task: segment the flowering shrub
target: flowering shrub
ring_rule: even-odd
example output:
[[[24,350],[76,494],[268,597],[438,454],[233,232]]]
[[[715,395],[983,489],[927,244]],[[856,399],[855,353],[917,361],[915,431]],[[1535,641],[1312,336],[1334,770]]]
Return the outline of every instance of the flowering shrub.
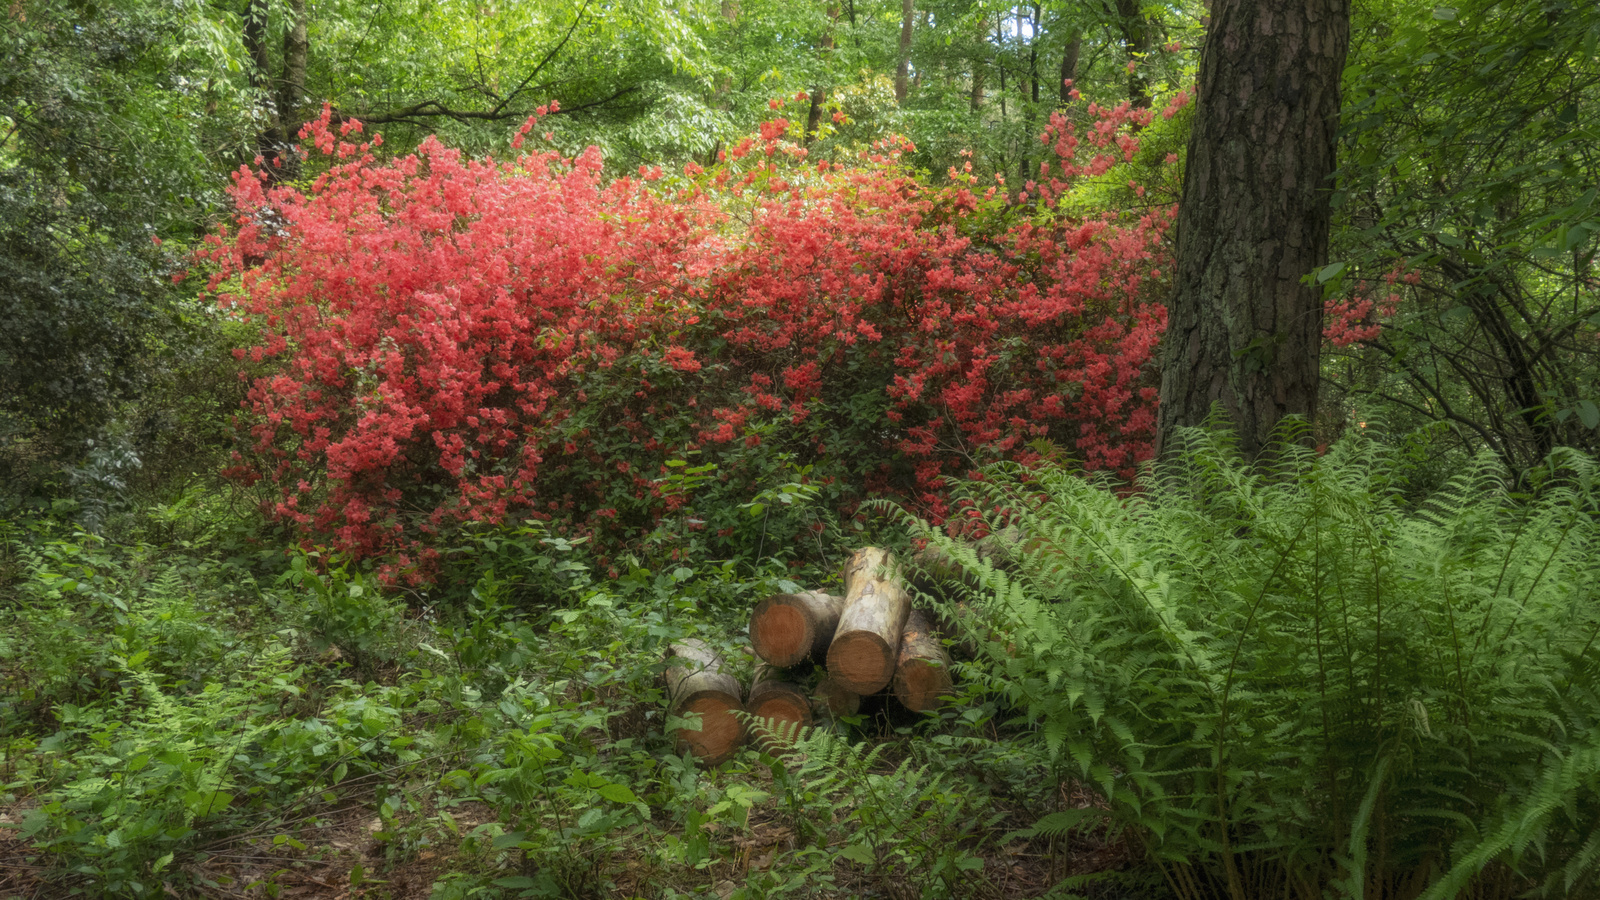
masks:
[[[1375,341],[1383,331],[1382,320],[1393,320],[1401,302],[1401,284],[1416,286],[1420,281],[1420,273],[1408,270],[1404,260],[1394,262],[1383,276],[1382,296],[1374,299],[1373,286],[1364,281],[1358,281],[1351,298],[1329,297],[1324,303],[1324,337],[1334,346],[1340,348]]]
[[[437,534],[466,521],[543,518],[555,532],[639,538],[690,499],[662,477],[687,453],[717,467],[698,481],[695,527],[722,541],[741,541],[737,506],[790,469],[844,513],[872,493],[903,497],[934,518],[948,514],[945,479],[998,456],[1028,461],[1036,438],[1074,449],[1086,467],[1127,471],[1151,451],[1156,390],[1149,364],[1166,317],[1145,288],[1158,275],[1169,211],[1070,219],[1056,205],[1073,178],[1104,172],[1138,148],[1127,126],[1150,112],[1095,108],[1083,137],[1059,114],[1045,137],[1059,155],[1045,184],[1014,196],[964,169],[948,188],[929,188],[899,163],[910,144],[895,138],[847,168],[809,160],[777,117],[707,170],[690,163],[680,177],[653,167],[606,183],[596,149],[572,158],[531,150],[505,161],[468,159],[430,139],[413,154],[380,163],[354,121],[334,128],[327,113],[303,132],[330,165],[306,190],[270,184],[248,168],[235,175],[238,225],[209,239],[213,291],[263,325],[263,342],[236,354],[281,364],[250,386],[247,441],[229,474],[272,489],[271,513],[353,553],[388,555],[394,572],[427,576]],[[518,149],[536,123],[530,118],[513,142]]]

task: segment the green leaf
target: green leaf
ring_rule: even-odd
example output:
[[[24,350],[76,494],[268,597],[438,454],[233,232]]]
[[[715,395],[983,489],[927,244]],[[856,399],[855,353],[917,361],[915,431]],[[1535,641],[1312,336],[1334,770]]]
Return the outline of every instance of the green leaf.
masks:
[[[1329,264],[1320,268],[1315,279],[1317,284],[1322,284],[1337,276],[1345,269],[1347,264],[1342,261]]]
[[[514,847],[525,840],[525,833],[520,831],[515,831],[502,834],[495,837],[492,842],[493,849],[498,850],[504,850]]]
[[[208,816],[221,811],[231,804],[234,798],[232,794],[220,791],[201,792],[197,791],[188,791],[185,795],[185,803],[195,816],[200,817]]]
[[[1432,14],[1434,19],[1442,21],[1456,21],[1458,13],[1457,8],[1440,6],[1434,9]]]
[[[863,865],[873,865],[877,860],[869,845],[857,843],[849,846],[838,854],[846,859],[857,862]]]
[[[1103,815],[1103,811],[1091,808],[1079,808],[1052,813],[1041,818],[1035,823],[1034,830],[1038,833],[1044,835],[1058,835],[1063,834],[1086,819],[1099,817]]]
[[[1580,421],[1585,428],[1592,430],[1600,426],[1600,409],[1592,400],[1584,399],[1577,404],[1577,412]]]
[[[631,790],[623,784],[609,783],[597,788],[596,792],[604,799],[620,803],[633,803],[638,799]]]

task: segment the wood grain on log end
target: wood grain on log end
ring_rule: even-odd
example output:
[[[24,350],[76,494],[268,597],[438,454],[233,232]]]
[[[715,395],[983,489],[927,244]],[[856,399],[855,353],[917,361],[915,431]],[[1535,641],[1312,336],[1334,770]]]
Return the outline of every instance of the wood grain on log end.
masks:
[[[737,680],[724,672],[722,659],[707,644],[697,639],[689,639],[673,645],[670,651],[671,664],[666,672],[669,711],[680,718],[698,714],[700,722],[699,730],[676,729],[672,735],[679,751],[688,750],[704,765],[715,766],[730,758],[744,742],[745,728],[738,715],[743,709],[740,686]]]
[[[752,611],[750,626],[751,641],[758,655],[768,663],[782,668],[796,665],[811,657],[819,658],[824,655],[837,627],[845,599],[818,592],[804,592],[797,594],[780,594],[763,599]]]
[[[801,729],[812,724],[812,713],[810,700],[803,689],[780,670],[769,666],[760,666],[757,670],[746,706],[747,711],[756,720],[754,727],[763,748],[772,751],[786,748],[796,739]]]

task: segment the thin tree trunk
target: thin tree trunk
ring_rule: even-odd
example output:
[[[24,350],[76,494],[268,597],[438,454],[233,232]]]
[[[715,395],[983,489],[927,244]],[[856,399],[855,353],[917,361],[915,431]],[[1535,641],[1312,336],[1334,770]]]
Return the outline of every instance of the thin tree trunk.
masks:
[[[972,112],[979,112],[983,107],[985,100],[986,60],[982,54],[982,45],[987,43],[988,37],[987,24],[985,20],[979,20],[977,28],[980,48],[979,55],[974,56],[972,60],[972,75],[970,95],[970,108]]]
[[[1153,41],[1152,23],[1143,15],[1140,0],[1116,0],[1116,12],[1125,50],[1129,60],[1134,66],[1128,74],[1127,80],[1130,105],[1137,110],[1151,107],[1151,97],[1148,79],[1143,70],[1143,59],[1150,51]]]
[[[243,43],[251,61],[249,79],[251,87],[259,99],[265,121],[257,139],[257,154],[267,162],[269,173],[278,168],[284,143],[284,137],[270,71],[271,61],[266,39],[268,26],[268,0],[249,0],[243,19]]]
[[[1035,105],[1040,101],[1040,78],[1038,64],[1038,54],[1039,32],[1041,21],[1041,7],[1036,1],[1032,7],[1033,13],[1031,23],[1029,64],[1031,84],[1031,100]]]
[[[1001,117],[1003,121],[1007,116],[1007,69],[1003,63],[998,67],[1000,79],[998,93]],[[1004,48],[1004,17],[997,27],[997,42],[1003,52]]]
[[[308,48],[306,0],[289,0],[289,22],[283,37],[283,68],[278,87],[277,109],[284,142],[287,148],[284,157],[284,167],[288,176],[298,175],[299,159],[293,148],[298,141],[301,124],[300,109],[305,90]]]
[[[1070,93],[1073,87],[1068,83],[1076,80],[1082,44],[1082,32],[1074,31],[1069,37],[1063,56],[1059,72],[1058,86],[1059,92],[1059,104],[1064,107],[1071,102]]]
[[[904,105],[909,89],[909,67],[913,38],[914,16],[914,0],[902,0],[902,22],[899,40],[898,57],[895,81],[895,92],[897,105]]]
[[[803,141],[807,146],[815,139],[817,131],[820,126],[823,106],[826,95],[825,88],[819,84],[814,85],[810,93],[810,103]],[[842,11],[837,3],[828,3],[827,10],[829,21],[828,28],[821,37],[818,44],[820,53],[823,59],[827,59],[835,48],[834,27]]]
[[[1349,41],[1350,0],[1214,0],[1199,76],[1198,97],[1177,224],[1177,261],[1166,336],[1157,452],[1170,448],[1174,428],[1202,423],[1219,401],[1238,429],[1241,452],[1252,458],[1265,448],[1281,418],[1293,414],[1309,416],[1316,411],[1322,324],[1320,289],[1302,280],[1326,261],[1330,229],[1330,200],[1340,102],[1340,83]]]

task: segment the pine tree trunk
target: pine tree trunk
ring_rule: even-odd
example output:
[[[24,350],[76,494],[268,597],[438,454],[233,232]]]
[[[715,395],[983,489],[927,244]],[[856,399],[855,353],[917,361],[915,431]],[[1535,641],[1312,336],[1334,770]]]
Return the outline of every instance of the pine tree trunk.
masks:
[[[1169,450],[1174,429],[1204,422],[1214,401],[1222,403],[1238,431],[1241,451],[1252,458],[1267,446],[1274,428],[1286,414],[1312,415],[1316,408],[1322,324],[1320,290],[1301,280],[1327,261],[1340,82],[1349,40],[1349,0],[1215,0],[1200,69],[1197,104],[1178,219],[1176,270],[1165,345],[1157,452]]]

